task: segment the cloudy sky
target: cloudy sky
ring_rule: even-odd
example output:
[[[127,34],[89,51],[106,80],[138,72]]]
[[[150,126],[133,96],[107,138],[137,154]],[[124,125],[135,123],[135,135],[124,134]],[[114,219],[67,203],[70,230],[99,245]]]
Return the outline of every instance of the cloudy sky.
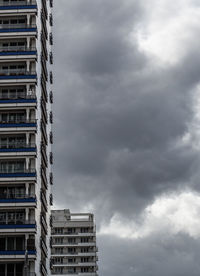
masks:
[[[200,222],[199,218],[200,208],[200,97],[200,57],[199,53],[200,17],[200,0],[54,0],[54,57],[55,65],[54,110],[55,156],[54,175],[55,173],[54,200],[56,208],[69,208],[73,211],[89,211],[95,213],[97,223],[99,252],[99,276],[200,276]]]

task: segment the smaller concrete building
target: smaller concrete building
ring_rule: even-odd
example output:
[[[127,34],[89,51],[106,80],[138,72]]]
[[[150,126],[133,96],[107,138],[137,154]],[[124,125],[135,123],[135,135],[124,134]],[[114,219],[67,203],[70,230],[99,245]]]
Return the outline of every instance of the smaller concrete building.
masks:
[[[97,253],[98,250],[96,246],[96,232],[94,219],[94,215],[90,213],[70,213],[70,210],[67,209],[63,210],[52,210],[52,221],[53,225],[52,229],[51,242],[52,249],[51,250],[51,261],[52,275],[72,275],[72,274],[84,276],[98,276],[97,271],[98,270],[97,263],[98,258]]]

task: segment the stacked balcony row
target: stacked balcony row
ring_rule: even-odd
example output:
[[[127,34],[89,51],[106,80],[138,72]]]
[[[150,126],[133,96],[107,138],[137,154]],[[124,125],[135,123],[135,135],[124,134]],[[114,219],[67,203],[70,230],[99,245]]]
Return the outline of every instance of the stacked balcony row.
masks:
[[[52,197],[47,197],[48,183],[52,182],[52,176],[47,175],[47,168],[52,156],[47,151],[48,140],[52,141],[52,135],[48,136],[47,126],[51,116],[47,114],[48,89],[46,83],[51,80],[46,63],[50,55],[47,45],[47,40],[52,36],[47,30],[48,11],[45,0],[38,1],[32,0],[0,0],[0,276],[35,276],[35,269],[40,268],[40,275],[46,276],[48,251],[47,244],[48,222],[47,211],[52,201]],[[41,238],[38,246],[38,236]],[[37,24],[39,18],[41,23]]]

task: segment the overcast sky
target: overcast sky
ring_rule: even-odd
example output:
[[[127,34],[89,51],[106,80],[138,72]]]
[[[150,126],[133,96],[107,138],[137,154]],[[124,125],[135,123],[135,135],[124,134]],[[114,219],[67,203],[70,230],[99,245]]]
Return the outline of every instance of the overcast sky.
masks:
[[[99,276],[200,276],[200,184],[200,138],[200,104],[199,100],[200,60],[199,46],[200,26],[200,0],[54,0],[54,63],[55,74],[54,97],[54,146],[55,158],[54,173],[55,177],[54,200],[56,208],[69,208],[73,211],[89,211],[95,213],[98,232],[99,258]]]

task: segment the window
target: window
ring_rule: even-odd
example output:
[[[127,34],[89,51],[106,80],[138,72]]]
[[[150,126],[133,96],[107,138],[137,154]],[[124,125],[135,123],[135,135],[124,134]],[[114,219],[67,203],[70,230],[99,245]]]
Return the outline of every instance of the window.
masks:
[[[68,271],[69,275],[70,274],[76,273],[76,268],[69,268]]]
[[[57,273],[62,274],[63,272],[63,268],[57,267],[55,269],[55,273]]]
[[[25,88],[21,87],[23,88],[4,88],[1,90],[0,91],[0,97],[3,99],[10,99],[25,98]],[[6,70],[8,70],[7,68]]]
[[[87,247],[82,247],[81,250],[82,253],[87,252],[89,252],[89,248]]]
[[[55,263],[58,264],[62,264],[63,262],[63,258],[58,258],[58,257],[54,259]]]
[[[55,233],[58,234],[63,234],[63,228],[55,228]]]
[[[89,228],[85,227],[82,227],[81,229],[81,233],[88,233],[89,232]]]
[[[4,212],[0,212],[0,224],[5,224],[6,222],[6,213]]]
[[[15,250],[23,251],[25,249],[24,238],[25,237],[4,237],[0,238],[0,250],[3,251],[17,251]]]
[[[63,254],[63,248],[55,248],[55,253],[58,254]]]
[[[76,241],[76,239],[74,238],[68,238],[68,242],[69,244],[77,242]]]
[[[74,254],[75,252],[76,254],[76,248],[72,247],[70,248],[68,248],[68,253]]]
[[[76,232],[76,228],[68,228],[67,230],[68,234],[71,234]]]
[[[9,275],[14,276],[15,274],[15,265],[14,264],[11,264],[7,265],[7,275]]]
[[[3,148],[18,148],[22,147],[23,148],[26,144],[26,137],[24,136],[20,136],[21,135],[17,136],[9,136],[11,137],[7,136],[6,137],[4,136],[0,137],[0,147]]]
[[[25,161],[21,160],[16,161],[12,160],[14,161],[2,161],[0,164],[0,172],[3,173],[23,173],[25,169]]]
[[[89,268],[85,267],[86,268],[81,268],[81,272],[84,273],[85,272],[89,272]]]
[[[89,238],[84,237],[86,238],[81,238],[81,243],[88,243],[89,242]]]
[[[81,258],[81,262],[83,263],[84,262],[89,262],[89,258],[87,257],[83,257],[85,258]]]
[[[5,251],[6,247],[6,239],[4,238],[0,238],[0,249],[1,251]]]
[[[75,263],[76,262],[76,258],[69,258],[68,261],[68,263]]]
[[[6,272],[6,265],[4,264],[0,264],[0,275],[5,276],[7,275],[5,274]]]
[[[63,244],[63,238],[55,238],[55,243],[58,244]]]
[[[0,224],[23,224],[25,220],[25,212],[21,211],[17,211],[15,212],[0,212]]]

